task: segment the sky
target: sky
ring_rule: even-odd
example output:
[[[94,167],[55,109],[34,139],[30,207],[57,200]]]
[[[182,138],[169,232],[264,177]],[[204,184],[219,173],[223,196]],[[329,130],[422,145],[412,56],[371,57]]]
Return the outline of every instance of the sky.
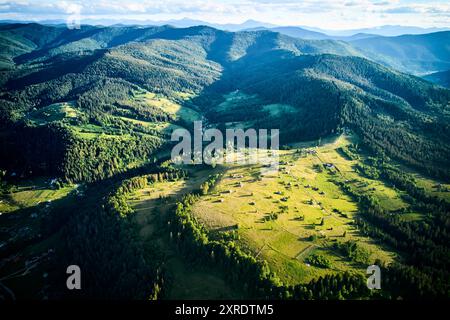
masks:
[[[81,22],[85,19],[115,19],[119,22],[123,20],[148,20],[155,21],[187,18],[201,20],[212,23],[241,23],[249,19],[285,26],[307,26],[333,30],[352,29],[388,25],[395,25],[429,27],[450,27],[450,0],[307,0],[303,1],[293,0],[142,0],[77,0],[73,1],[39,0],[14,0],[6,1],[0,0],[0,19],[31,20],[42,20],[65,19],[72,14],[80,13]]]

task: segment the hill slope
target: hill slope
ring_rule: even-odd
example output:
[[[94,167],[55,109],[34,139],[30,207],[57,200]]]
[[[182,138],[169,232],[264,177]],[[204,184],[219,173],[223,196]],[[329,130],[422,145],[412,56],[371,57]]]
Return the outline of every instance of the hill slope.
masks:
[[[450,67],[450,47],[446,44],[450,43],[450,31],[439,32],[422,35],[406,35],[395,37],[373,37],[365,39],[356,40],[351,42],[355,47],[363,51],[366,56],[374,60],[402,71],[414,74],[421,74],[438,71],[448,70]]]
[[[450,70],[447,71],[439,72],[428,75],[424,77],[426,79],[430,81],[445,87],[450,88]]]

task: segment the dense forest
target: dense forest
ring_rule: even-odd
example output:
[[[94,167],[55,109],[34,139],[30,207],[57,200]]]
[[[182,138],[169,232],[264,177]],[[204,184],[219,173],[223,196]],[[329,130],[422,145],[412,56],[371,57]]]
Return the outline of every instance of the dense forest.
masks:
[[[395,166],[389,164],[389,159],[379,156],[369,158],[366,163],[359,165],[357,169],[365,175],[373,179],[382,179],[407,193],[406,200],[414,206],[415,210],[424,214],[427,219],[417,222],[404,222],[397,216],[385,211],[373,196],[358,193],[347,183],[338,179],[336,181],[350,196],[355,197],[360,205],[360,217],[355,221],[361,231],[383,241],[406,255],[405,265],[397,264],[392,265],[387,268],[388,274],[388,282],[400,281],[405,285],[391,284],[389,288],[393,293],[403,297],[423,298],[446,297],[449,291],[448,285],[449,275],[449,262],[450,253],[448,247],[450,219],[449,218],[450,206],[445,200],[427,195],[423,188],[418,187],[413,176]],[[351,155],[355,155],[354,151],[346,150]]]

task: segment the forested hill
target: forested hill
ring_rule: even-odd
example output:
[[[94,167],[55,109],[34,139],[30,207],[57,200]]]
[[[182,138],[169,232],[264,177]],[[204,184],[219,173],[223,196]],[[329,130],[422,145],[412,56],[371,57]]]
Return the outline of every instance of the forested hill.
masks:
[[[394,37],[372,37],[360,39],[351,42],[352,45],[363,52],[369,58],[405,72],[419,75],[437,71],[442,71],[450,69],[450,48],[448,44],[450,43],[450,31],[443,31],[421,35],[405,35]]]
[[[450,65],[450,49],[448,45],[450,41],[450,31],[445,31],[433,32],[426,34],[408,34],[405,29],[405,35],[395,36],[384,36],[367,33],[358,33],[351,36],[334,37],[321,33],[311,31],[296,27],[280,27],[268,29],[269,30],[297,38],[308,39],[329,39],[345,41],[355,48],[356,51],[368,58],[388,66],[407,73],[418,75],[423,75],[435,72],[441,72],[449,69]]]
[[[424,78],[430,81],[448,88],[450,88],[450,70],[447,71],[439,72],[438,72],[425,76]]]
[[[101,179],[149,160],[164,143],[173,126],[190,126],[193,119],[204,116],[221,127],[237,123],[253,127],[282,128],[282,142],[319,138],[350,127],[361,136],[368,147],[435,175],[448,176],[450,151],[449,112],[450,91],[415,77],[394,71],[366,59],[348,43],[329,40],[301,40],[269,31],[227,32],[203,26],[180,29],[169,27],[102,27],[84,26],[79,30],[69,30],[63,27],[30,25],[4,25],[0,27],[0,39],[6,44],[1,51],[2,70],[0,99],[1,107],[0,121],[5,124],[2,139],[3,166],[60,175],[75,181]],[[233,104],[228,101],[231,94],[239,95]],[[52,136],[53,147],[47,145],[46,136]],[[40,153],[44,144],[53,151]]]
[[[2,37],[14,40],[18,43],[32,42],[35,49],[28,53],[16,56],[13,49],[3,52],[4,60],[15,61],[16,67],[2,73],[3,92],[9,95],[20,94],[21,99],[25,99],[26,108],[44,105],[63,100],[66,96],[77,98],[84,92],[91,90],[92,81],[108,78],[125,80],[138,85],[146,86],[148,90],[157,91],[191,90],[198,91],[219,77],[222,69],[230,62],[252,53],[283,49],[299,54],[308,54],[331,53],[345,55],[356,54],[350,46],[344,43],[329,41],[309,41],[291,38],[272,32],[247,32],[233,33],[221,31],[207,27],[195,27],[183,29],[176,29],[169,27],[94,27],[86,26],[79,30],[68,30],[62,27],[47,27],[32,24],[26,25],[3,26]],[[48,28],[50,35],[44,40],[37,41],[33,35],[37,33],[47,33],[41,28]],[[14,111],[20,110],[24,106],[14,105]],[[202,70],[202,66],[207,66],[207,70]],[[44,90],[50,86],[54,90]]]
[[[267,53],[247,56],[234,64],[221,80],[215,84],[214,90],[223,85],[226,91],[238,89],[250,94],[256,94],[271,103],[279,103],[296,107],[295,111],[278,118],[260,116],[259,124],[263,127],[270,125],[282,128],[281,136],[286,140],[295,141],[305,139],[312,139],[338,132],[346,127],[352,128],[361,135],[370,148],[406,162],[411,165],[425,170],[429,173],[448,175],[449,137],[450,91],[434,86],[420,78],[395,72],[377,64],[358,57],[345,57],[334,55],[294,55],[280,50]],[[209,107],[214,111],[209,116],[219,122],[223,115],[214,108],[215,101],[211,99],[212,103]],[[241,121],[256,117],[243,113],[233,115],[233,121]]]
[[[218,51],[228,53],[230,58],[234,58],[257,42],[271,48],[277,46],[305,53],[320,53],[324,52],[342,54],[354,54],[358,52],[344,42],[324,41],[311,42],[304,40],[291,38],[277,33],[268,31],[240,32],[235,33],[218,30],[210,27],[202,26],[179,29],[168,26],[155,27],[129,26],[115,26],[109,27],[83,26],[79,29],[68,29],[64,26],[44,26],[37,24],[0,25],[0,37],[4,44],[1,56],[4,63],[3,68],[13,67],[14,63],[20,64],[32,61],[48,59],[55,56],[62,55],[66,56],[72,53],[80,54],[99,49],[111,48],[133,42],[143,42],[153,39],[180,40],[182,39],[197,40],[214,54]]]

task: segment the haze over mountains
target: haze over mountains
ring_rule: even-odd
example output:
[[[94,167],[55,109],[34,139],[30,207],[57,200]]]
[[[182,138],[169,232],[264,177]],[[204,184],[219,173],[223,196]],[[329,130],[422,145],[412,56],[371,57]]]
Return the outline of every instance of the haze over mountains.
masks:
[[[170,25],[181,28],[197,26],[201,25],[208,26],[227,31],[241,31],[251,29],[296,28],[314,32],[324,37],[350,37],[359,34],[369,34],[383,36],[396,36],[408,34],[416,35],[450,30],[450,28],[425,28],[412,26],[390,25],[385,25],[376,27],[344,30],[337,30],[323,29],[301,25],[292,25],[284,26],[250,19],[240,23],[230,23],[226,24],[212,23],[200,20],[189,19],[189,18],[153,21],[154,20],[110,19],[83,19],[81,24],[92,25],[98,25],[109,26],[118,24],[123,25],[142,25],[146,26],[155,25],[155,26]],[[33,23],[48,24],[52,25],[57,24],[65,24],[66,20],[60,19],[58,20],[0,20],[0,23]]]

